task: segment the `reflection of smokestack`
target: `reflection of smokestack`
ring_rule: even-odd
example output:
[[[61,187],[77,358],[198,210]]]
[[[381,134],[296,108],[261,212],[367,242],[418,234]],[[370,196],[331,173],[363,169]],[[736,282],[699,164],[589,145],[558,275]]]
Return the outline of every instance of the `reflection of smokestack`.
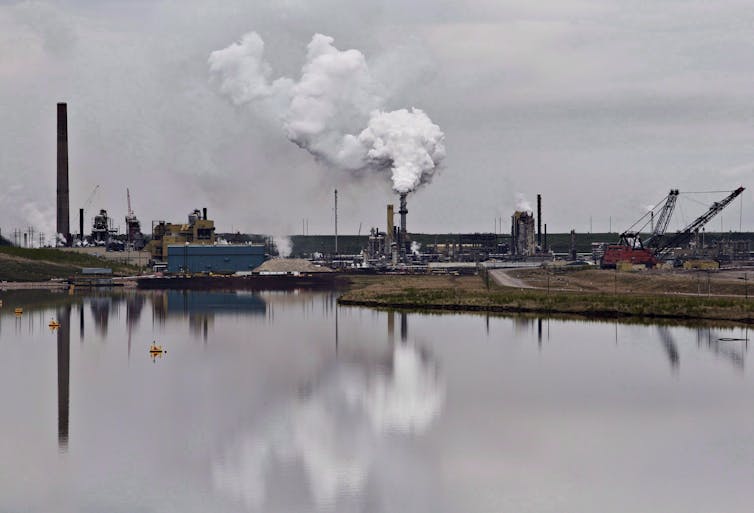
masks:
[[[66,237],[66,241],[69,242],[70,236],[69,211],[68,159],[67,116],[67,107],[66,103],[57,103],[57,222],[56,227],[57,233],[62,234]]]
[[[401,341],[405,343],[406,342],[408,337],[408,333],[407,314],[405,313],[401,313],[401,322],[400,331]]]
[[[58,445],[61,450],[66,450],[68,445],[69,429],[69,378],[70,356],[70,322],[71,306],[69,305],[58,312],[58,321],[60,324],[57,334],[57,367],[58,389]]]
[[[390,344],[394,343],[394,326],[395,322],[394,315],[394,311],[390,310],[387,314],[388,316],[387,320],[388,336],[388,340]]]
[[[541,221],[542,217],[542,207],[541,194],[537,194],[537,245],[542,249],[542,225]]]
[[[84,307],[83,298],[82,301],[80,305],[79,304],[80,324],[80,341],[83,342],[84,338]]]

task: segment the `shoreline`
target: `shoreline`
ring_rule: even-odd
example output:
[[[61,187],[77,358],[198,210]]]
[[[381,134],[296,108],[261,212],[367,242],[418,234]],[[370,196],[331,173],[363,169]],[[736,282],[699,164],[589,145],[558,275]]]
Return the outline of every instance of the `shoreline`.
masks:
[[[0,291],[11,290],[61,290],[69,288],[69,284],[64,281],[21,281],[17,282],[5,281],[0,283]]]
[[[389,302],[377,300],[356,300],[344,299],[342,297],[337,299],[338,305],[425,312],[428,311],[454,313],[483,313],[506,314],[540,314],[548,316],[576,317],[584,319],[602,320],[629,319],[692,321],[720,321],[754,325],[754,316],[749,316],[744,317],[719,315],[710,316],[681,314],[668,314],[647,312],[641,313],[636,313],[607,309],[576,310],[513,306],[507,305],[474,305],[431,303]]]
[[[479,277],[426,277],[381,277],[352,279],[348,290],[337,299],[340,305],[425,311],[515,314],[533,314],[575,316],[587,319],[658,319],[682,321],[704,321],[731,322],[747,325],[754,325],[754,300],[742,297],[715,297],[683,295],[590,292],[584,291],[544,291],[536,289],[523,289],[494,285],[489,286]]]

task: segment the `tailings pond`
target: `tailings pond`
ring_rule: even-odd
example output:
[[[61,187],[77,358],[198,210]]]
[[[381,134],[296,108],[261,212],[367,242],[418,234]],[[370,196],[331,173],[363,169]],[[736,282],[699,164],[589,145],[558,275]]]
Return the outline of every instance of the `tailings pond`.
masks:
[[[750,512],[754,506],[754,369],[745,328],[663,326],[478,315],[403,313],[336,306],[333,293],[124,291],[89,295],[36,292],[2,292],[0,316],[0,511],[5,512],[473,512]],[[168,352],[149,355],[153,340]],[[53,318],[61,327],[48,327]]]

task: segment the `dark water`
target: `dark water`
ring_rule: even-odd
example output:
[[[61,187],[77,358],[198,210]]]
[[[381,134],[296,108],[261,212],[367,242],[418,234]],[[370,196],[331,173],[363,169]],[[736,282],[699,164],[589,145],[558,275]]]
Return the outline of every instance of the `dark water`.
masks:
[[[238,511],[487,512],[754,512],[754,381],[746,342],[717,339],[746,337],[747,331],[457,315],[402,314],[335,306],[333,295],[318,293],[126,293],[85,297],[43,293],[5,294],[0,325],[0,512],[234,512]],[[167,348],[167,355],[153,359],[146,352],[153,338]],[[46,326],[53,316],[63,325],[54,332]],[[25,306],[22,317],[14,316],[14,306]]]

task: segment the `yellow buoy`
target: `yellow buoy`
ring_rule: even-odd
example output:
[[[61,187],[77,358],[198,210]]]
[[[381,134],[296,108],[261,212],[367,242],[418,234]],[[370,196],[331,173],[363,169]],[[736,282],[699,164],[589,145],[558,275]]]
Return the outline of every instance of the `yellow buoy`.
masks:
[[[60,323],[53,319],[49,322],[48,326],[51,328],[56,328],[60,327]]]
[[[154,344],[153,342],[149,349],[149,353],[153,355],[157,354],[161,354],[165,352],[167,352],[159,345]]]
[[[14,311],[15,314],[23,314],[23,308],[17,307]]]

